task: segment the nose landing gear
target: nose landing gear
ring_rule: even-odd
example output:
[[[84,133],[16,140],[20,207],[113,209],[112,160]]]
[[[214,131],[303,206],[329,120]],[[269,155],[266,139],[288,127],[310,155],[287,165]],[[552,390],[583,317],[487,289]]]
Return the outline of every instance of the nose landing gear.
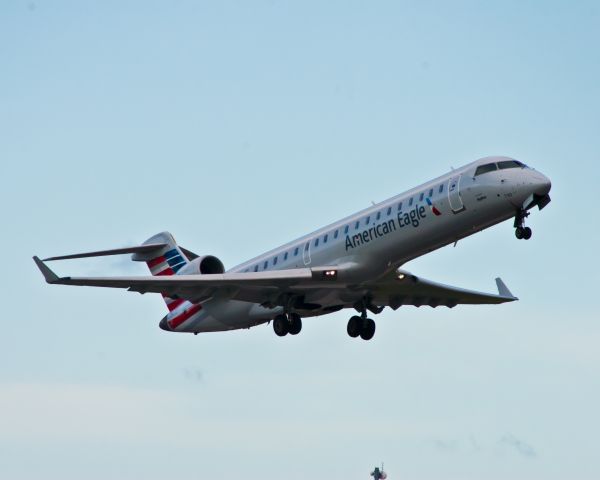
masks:
[[[522,209],[517,212],[514,223],[515,230],[515,234],[516,238],[520,240],[523,239],[528,240],[532,237],[532,232],[531,228],[524,226],[525,218],[529,216],[529,212]]]
[[[532,234],[532,232],[531,228],[527,227],[517,227],[515,231],[515,235],[517,239],[523,239],[527,240],[531,238]]]

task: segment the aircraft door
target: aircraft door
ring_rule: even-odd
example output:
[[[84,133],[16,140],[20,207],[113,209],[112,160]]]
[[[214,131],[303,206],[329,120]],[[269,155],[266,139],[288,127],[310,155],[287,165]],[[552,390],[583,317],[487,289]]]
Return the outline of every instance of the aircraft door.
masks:
[[[466,209],[465,208],[460,193],[460,181],[462,177],[462,174],[453,176],[448,183],[448,197],[449,203],[451,208],[454,213],[458,213]]]
[[[303,250],[303,257],[304,265],[308,265],[311,263],[310,248],[310,240],[306,242],[306,243]]]

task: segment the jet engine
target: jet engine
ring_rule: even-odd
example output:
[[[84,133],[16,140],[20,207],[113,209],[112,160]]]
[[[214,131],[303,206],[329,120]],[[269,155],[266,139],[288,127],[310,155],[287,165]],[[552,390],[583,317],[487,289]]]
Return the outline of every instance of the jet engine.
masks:
[[[224,264],[216,257],[211,255],[204,255],[196,258],[180,269],[177,273],[179,275],[196,275],[217,274],[221,274],[225,272]]]

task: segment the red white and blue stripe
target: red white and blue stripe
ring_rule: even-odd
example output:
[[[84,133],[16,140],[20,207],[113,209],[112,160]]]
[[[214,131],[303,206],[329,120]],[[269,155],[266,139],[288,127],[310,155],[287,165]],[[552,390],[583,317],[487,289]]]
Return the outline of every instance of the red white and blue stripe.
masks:
[[[193,317],[202,310],[202,304],[194,304],[188,301],[182,301],[184,302],[178,310],[170,313],[167,317],[167,321],[170,328],[174,330],[185,322]]]
[[[171,329],[175,329],[198,313],[203,307],[199,304],[195,304],[183,299],[173,299],[163,292],[162,296],[169,310],[167,320]],[[146,262],[153,276],[168,276],[176,274],[187,262],[178,248],[172,248],[160,256]]]
[[[177,248],[173,248],[165,253],[161,256],[146,262],[152,274],[157,276],[166,275],[172,275],[174,274],[187,263]]]
[[[434,215],[439,216],[441,215],[441,213],[433,204],[430,198],[426,198],[427,203],[429,206],[431,210]]]

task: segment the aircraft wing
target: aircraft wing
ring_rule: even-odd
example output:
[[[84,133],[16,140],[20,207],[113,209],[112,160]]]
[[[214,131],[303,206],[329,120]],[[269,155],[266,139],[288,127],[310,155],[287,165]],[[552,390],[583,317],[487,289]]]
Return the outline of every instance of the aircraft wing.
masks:
[[[279,297],[299,285],[314,286],[331,284],[332,280],[324,276],[324,268],[313,269],[305,268],[245,273],[235,273],[192,275],[111,277],[59,277],[41,260],[37,257],[32,257],[45,278],[47,283],[68,285],[119,288],[141,293],[163,293],[172,298],[182,298],[195,302],[199,302],[217,295],[222,298],[226,298],[258,303],[269,303],[277,306]]]
[[[318,267],[256,272],[195,275],[109,277],[59,277],[38,257],[33,258],[48,283],[55,284],[119,288],[141,293],[163,293],[172,298],[183,298],[196,303],[212,297],[245,301],[273,307],[286,305],[290,298],[297,299],[299,309],[325,310],[329,307],[351,306],[367,297],[373,306],[389,306],[394,309],[402,305],[454,306],[458,304],[495,304],[517,300],[500,279],[496,279],[498,294],[484,293],[441,284],[421,278],[400,269],[378,281],[360,284],[345,282],[343,268],[338,272],[337,267]]]
[[[422,278],[403,270],[399,270],[381,280],[370,285],[368,289],[375,305],[387,305],[394,309],[404,305],[422,306],[427,305],[434,307],[441,306],[453,307],[459,304],[496,304],[519,300],[509,290],[500,278],[495,278],[498,294],[486,293],[443,284]]]

